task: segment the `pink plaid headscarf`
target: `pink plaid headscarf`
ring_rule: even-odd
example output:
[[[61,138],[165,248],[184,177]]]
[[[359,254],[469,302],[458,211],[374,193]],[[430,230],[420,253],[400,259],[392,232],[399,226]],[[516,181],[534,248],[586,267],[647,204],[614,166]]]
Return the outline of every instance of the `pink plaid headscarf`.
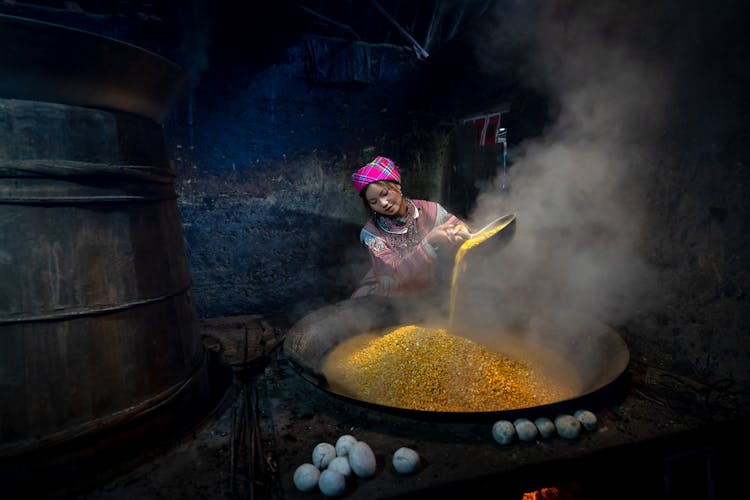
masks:
[[[393,161],[385,157],[379,156],[352,174],[352,182],[357,192],[361,192],[366,186],[375,181],[386,180],[392,181],[400,183],[400,173],[397,166]]]

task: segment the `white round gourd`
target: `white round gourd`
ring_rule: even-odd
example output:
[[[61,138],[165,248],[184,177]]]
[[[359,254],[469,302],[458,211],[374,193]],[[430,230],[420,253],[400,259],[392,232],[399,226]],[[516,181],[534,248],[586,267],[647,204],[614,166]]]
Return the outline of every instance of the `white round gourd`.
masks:
[[[493,424],[492,431],[492,435],[496,442],[502,445],[510,444],[516,439],[517,434],[513,423],[507,420],[499,420]]]
[[[297,489],[303,492],[308,492],[314,490],[318,483],[321,473],[319,469],[314,465],[310,463],[304,463],[297,467],[293,475],[293,481]]]
[[[542,417],[535,419],[534,423],[539,431],[539,435],[544,439],[550,438],[555,435],[556,431],[555,425],[553,421],[546,417]]]
[[[579,437],[581,432],[581,425],[579,421],[571,415],[565,414],[564,415],[560,415],[555,418],[555,425],[558,435],[567,439],[575,439]]]
[[[517,418],[513,423],[517,434],[520,441],[528,442],[533,441],[537,438],[538,434],[538,430],[535,424],[530,420],[526,418]]]
[[[355,437],[348,434],[346,434],[339,437],[335,445],[335,450],[338,457],[347,456],[350,450],[353,445],[357,441]]]
[[[365,441],[357,441],[351,448],[348,455],[350,465],[353,472],[359,477],[366,478],[371,477],[375,474],[376,468],[376,458],[370,446]]]
[[[326,442],[321,442],[314,447],[312,454],[312,463],[321,470],[326,468],[329,464],[336,456],[336,451],[334,446]]]
[[[337,471],[330,469],[326,469],[321,472],[318,484],[320,491],[325,495],[330,497],[339,496],[344,492],[346,485],[346,479],[344,475]]]
[[[347,456],[338,456],[332,460],[328,466],[328,470],[334,470],[340,473],[346,477],[350,477],[352,473],[351,467]]]
[[[585,410],[581,409],[574,412],[574,416],[581,424],[587,431],[591,431],[596,430],[597,426],[598,420],[595,414],[589,410]]]
[[[410,474],[416,472],[420,463],[420,458],[418,453],[413,449],[405,447],[402,447],[395,451],[392,460],[393,467],[398,473],[405,474]]]

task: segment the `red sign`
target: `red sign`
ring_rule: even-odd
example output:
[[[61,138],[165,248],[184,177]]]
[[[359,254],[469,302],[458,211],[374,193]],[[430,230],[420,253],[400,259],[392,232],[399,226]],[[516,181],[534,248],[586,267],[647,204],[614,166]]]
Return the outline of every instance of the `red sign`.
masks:
[[[464,119],[462,123],[467,124],[473,123],[477,127],[476,144],[482,145],[495,144],[497,130],[500,125],[502,112],[494,112]]]

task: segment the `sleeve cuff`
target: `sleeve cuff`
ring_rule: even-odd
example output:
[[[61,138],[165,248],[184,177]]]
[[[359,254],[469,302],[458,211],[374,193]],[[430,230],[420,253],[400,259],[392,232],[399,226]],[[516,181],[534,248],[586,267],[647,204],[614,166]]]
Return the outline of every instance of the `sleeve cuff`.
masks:
[[[438,254],[438,247],[429,243],[427,240],[423,240],[422,245],[425,250],[431,257],[436,258],[437,258]]]

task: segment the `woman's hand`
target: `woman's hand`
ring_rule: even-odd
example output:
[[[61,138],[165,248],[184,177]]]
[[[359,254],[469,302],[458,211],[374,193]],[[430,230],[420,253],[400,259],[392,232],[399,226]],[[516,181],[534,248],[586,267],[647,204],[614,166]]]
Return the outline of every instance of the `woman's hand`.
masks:
[[[454,241],[459,244],[465,241],[470,238],[470,230],[466,224],[462,223],[457,223],[453,228],[453,233]]]
[[[466,240],[457,233],[464,232],[468,232],[468,229],[464,223],[446,223],[434,228],[426,237],[427,242],[436,247],[445,246],[456,246]]]

